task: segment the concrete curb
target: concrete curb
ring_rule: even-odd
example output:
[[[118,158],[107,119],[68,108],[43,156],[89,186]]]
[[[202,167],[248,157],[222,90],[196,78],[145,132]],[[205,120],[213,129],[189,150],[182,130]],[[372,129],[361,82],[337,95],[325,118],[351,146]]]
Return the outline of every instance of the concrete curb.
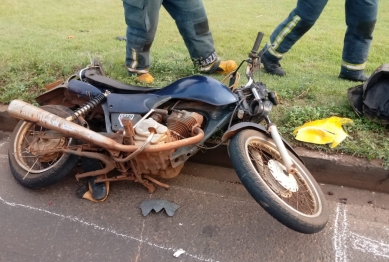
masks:
[[[7,110],[8,106],[2,105],[0,105],[0,130],[3,131],[8,132],[12,132],[18,122],[18,120],[10,116],[6,110]]]
[[[306,166],[318,182],[379,192],[389,193],[389,170],[385,170],[379,161],[372,161],[347,155],[328,155],[321,152],[313,151],[302,148],[294,148],[304,162]],[[186,163],[182,172],[186,174],[204,177],[223,181],[236,182],[240,181],[233,169],[227,153],[227,149],[224,144],[215,149],[197,153],[195,156],[191,157],[189,162]],[[7,106],[0,106],[0,131],[12,132],[18,121],[10,116],[6,111]]]
[[[361,189],[385,193],[389,193],[389,170],[384,170],[380,161],[372,161],[347,155],[330,155],[320,152],[308,150],[304,148],[294,148],[297,153],[304,162],[307,168],[319,183],[330,184]],[[223,180],[232,182],[239,181],[233,169],[228,155],[226,146],[221,146],[215,149],[207,151],[203,153],[200,152],[190,158],[192,163],[187,163],[183,170],[186,174],[195,175],[199,173],[204,173],[207,169],[207,165],[212,167],[206,176],[212,178],[223,177]],[[215,166],[220,168],[216,171]]]

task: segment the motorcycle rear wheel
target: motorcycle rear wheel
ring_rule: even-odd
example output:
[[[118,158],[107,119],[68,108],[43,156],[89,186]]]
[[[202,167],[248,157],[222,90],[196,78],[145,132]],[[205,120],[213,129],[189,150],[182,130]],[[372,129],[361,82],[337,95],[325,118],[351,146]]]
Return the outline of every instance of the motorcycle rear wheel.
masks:
[[[65,137],[49,139],[45,139],[37,137],[37,133],[46,129],[34,123],[25,121],[20,121],[15,128],[11,137],[10,144],[8,151],[8,155],[11,171],[15,179],[21,184],[26,187],[35,189],[49,186],[58,182],[71,172],[76,165],[78,160],[78,156],[59,152],[42,155],[38,150],[47,149],[53,149],[76,144],[74,139]],[[40,108],[59,116],[65,118],[71,115],[72,111],[66,107],[54,105],[47,105]]]
[[[285,168],[282,164],[281,157],[273,140],[265,134],[254,130],[243,130],[233,137],[228,148],[231,160],[234,168],[240,179],[252,197],[272,216],[281,223],[291,229],[301,233],[311,234],[316,233],[323,229],[327,223],[329,218],[328,209],[325,198],[320,187],[310,173],[297,157],[292,152],[288,152],[297,171],[297,174],[286,174]]]

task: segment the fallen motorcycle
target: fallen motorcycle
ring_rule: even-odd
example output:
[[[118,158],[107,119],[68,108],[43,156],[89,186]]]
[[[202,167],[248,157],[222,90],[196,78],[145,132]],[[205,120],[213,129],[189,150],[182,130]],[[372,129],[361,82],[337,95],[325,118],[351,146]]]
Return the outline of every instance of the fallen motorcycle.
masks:
[[[13,100],[8,107],[8,114],[20,120],[12,135],[9,151],[9,161],[12,173],[18,182],[27,188],[42,188],[58,182],[74,169],[80,157],[100,160],[101,169],[77,174],[76,179],[95,177],[95,183],[127,180],[141,183],[151,194],[157,186],[170,187],[160,180],[176,177],[188,159],[201,149],[210,149],[204,144],[215,132],[224,131],[221,142],[228,142],[228,152],[236,173],[253,198],[272,216],[287,227],[302,233],[316,233],[324,228],[328,220],[328,209],[325,198],[319,186],[294,150],[280,135],[275,124],[270,121],[269,114],[273,106],[278,104],[277,93],[269,91],[264,83],[254,81],[254,73],[260,69],[262,55],[258,51],[263,34],[259,32],[248,59],[242,61],[237,69],[230,77],[230,88],[211,77],[196,75],[180,79],[163,88],[147,88],[125,84],[106,77],[100,63],[96,60],[63,83],[36,98],[41,107],[37,107],[20,100]],[[248,81],[244,86],[237,87],[238,70],[244,63],[248,64],[245,71]],[[266,127],[259,123],[265,122]]]

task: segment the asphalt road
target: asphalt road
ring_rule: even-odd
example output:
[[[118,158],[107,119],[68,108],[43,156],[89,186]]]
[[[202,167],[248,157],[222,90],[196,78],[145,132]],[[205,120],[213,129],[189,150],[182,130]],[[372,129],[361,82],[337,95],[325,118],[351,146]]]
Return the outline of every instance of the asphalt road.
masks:
[[[325,185],[321,185],[328,199],[331,213],[329,224],[322,232],[312,235],[299,234],[281,225],[260,208],[240,184],[225,182],[199,177],[182,174],[169,182],[172,187],[168,190],[159,188],[156,193],[149,195],[145,189],[134,183],[112,183],[109,197],[104,203],[93,203],[76,197],[75,192],[81,182],[77,182],[73,177],[69,177],[59,184],[37,191],[25,189],[14,180],[9,170],[6,152],[8,145],[7,137],[0,140],[0,243],[0,261],[49,261],[135,261],[139,262],[156,261],[343,261],[389,261],[389,195]],[[169,217],[163,212],[153,212],[144,218],[139,207],[143,200],[162,199],[175,203],[180,206],[173,217]],[[177,258],[172,255],[179,249],[186,251]]]

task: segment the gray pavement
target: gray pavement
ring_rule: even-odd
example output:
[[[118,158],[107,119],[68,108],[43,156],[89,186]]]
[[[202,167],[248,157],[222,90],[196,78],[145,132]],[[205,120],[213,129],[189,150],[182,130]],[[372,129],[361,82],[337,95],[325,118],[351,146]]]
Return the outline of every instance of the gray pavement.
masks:
[[[283,226],[267,214],[249,195],[241,184],[182,174],[168,182],[172,187],[168,190],[160,188],[153,194],[148,194],[146,190],[137,184],[129,182],[112,183],[109,197],[104,203],[93,203],[76,197],[75,192],[80,183],[71,176],[56,185],[40,190],[29,190],[19,185],[13,178],[9,170],[6,152],[8,145],[7,137],[0,140],[0,163],[2,167],[0,174],[0,261],[138,261],[329,261],[389,261],[389,195],[379,193],[328,185],[322,185],[330,206],[330,221],[326,228],[318,234],[310,235],[299,234]],[[146,217],[142,216],[139,206],[143,200],[162,199],[181,205],[172,218],[162,212],[158,213],[152,212]],[[179,249],[186,251],[176,259],[173,255]]]

